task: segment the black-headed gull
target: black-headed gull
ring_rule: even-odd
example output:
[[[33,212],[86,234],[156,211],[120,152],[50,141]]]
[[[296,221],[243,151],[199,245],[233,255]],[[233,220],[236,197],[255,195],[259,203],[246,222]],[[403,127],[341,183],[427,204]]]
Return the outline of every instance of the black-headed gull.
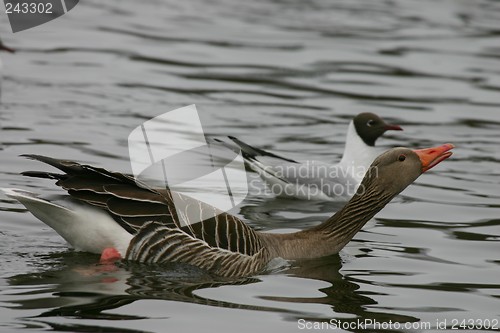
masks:
[[[249,167],[258,173],[275,195],[282,197],[288,197],[309,200],[345,201],[352,197],[371,163],[384,150],[374,146],[376,140],[388,130],[402,130],[401,126],[388,124],[378,116],[372,113],[360,113],[352,119],[348,127],[344,152],[341,160],[337,165],[315,160],[300,162],[253,147],[234,137],[229,136],[242,150],[244,159]]]

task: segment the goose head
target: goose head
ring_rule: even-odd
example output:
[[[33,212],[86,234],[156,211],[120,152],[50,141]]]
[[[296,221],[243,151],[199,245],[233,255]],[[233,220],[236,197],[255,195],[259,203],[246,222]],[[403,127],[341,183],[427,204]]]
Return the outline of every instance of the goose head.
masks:
[[[372,164],[366,174],[360,186],[361,190],[367,190],[372,189],[376,193],[387,193],[392,197],[399,193],[418,178],[423,173],[429,170],[452,155],[451,149],[455,147],[451,144],[447,143],[439,146],[423,149],[414,150],[402,147],[394,148],[387,151],[377,157]]]

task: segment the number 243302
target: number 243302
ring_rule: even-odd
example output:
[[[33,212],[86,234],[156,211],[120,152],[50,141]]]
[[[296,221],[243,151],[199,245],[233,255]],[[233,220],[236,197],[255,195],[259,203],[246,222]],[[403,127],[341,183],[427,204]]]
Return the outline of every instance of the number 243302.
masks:
[[[52,3],[48,2],[48,3],[27,2],[14,4],[6,2],[6,13],[9,14],[52,14]]]

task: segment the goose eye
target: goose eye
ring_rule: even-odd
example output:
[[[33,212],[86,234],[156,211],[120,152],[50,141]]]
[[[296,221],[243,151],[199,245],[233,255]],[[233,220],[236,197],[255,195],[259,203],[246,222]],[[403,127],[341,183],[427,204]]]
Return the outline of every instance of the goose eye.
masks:
[[[370,119],[369,121],[368,119],[367,125],[368,127],[372,127],[375,123],[376,122],[372,119]]]
[[[400,156],[399,154],[398,160],[402,162],[403,161],[406,159],[406,155],[402,154]]]

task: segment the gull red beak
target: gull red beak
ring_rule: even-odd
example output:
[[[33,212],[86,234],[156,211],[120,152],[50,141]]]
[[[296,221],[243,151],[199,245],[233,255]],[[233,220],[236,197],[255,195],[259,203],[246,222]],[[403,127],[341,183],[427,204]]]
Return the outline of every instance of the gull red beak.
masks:
[[[429,148],[424,149],[412,150],[419,156],[422,166],[422,173],[427,171],[452,155],[452,153],[450,150],[454,148],[454,145],[448,143],[440,146]]]
[[[404,130],[398,125],[395,125],[389,124],[387,125],[386,125],[384,129],[387,130],[396,130],[400,131]]]
[[[11,53],[15,53],[15,50],[2,44],[0,44],[0,50],[6,51]]]

